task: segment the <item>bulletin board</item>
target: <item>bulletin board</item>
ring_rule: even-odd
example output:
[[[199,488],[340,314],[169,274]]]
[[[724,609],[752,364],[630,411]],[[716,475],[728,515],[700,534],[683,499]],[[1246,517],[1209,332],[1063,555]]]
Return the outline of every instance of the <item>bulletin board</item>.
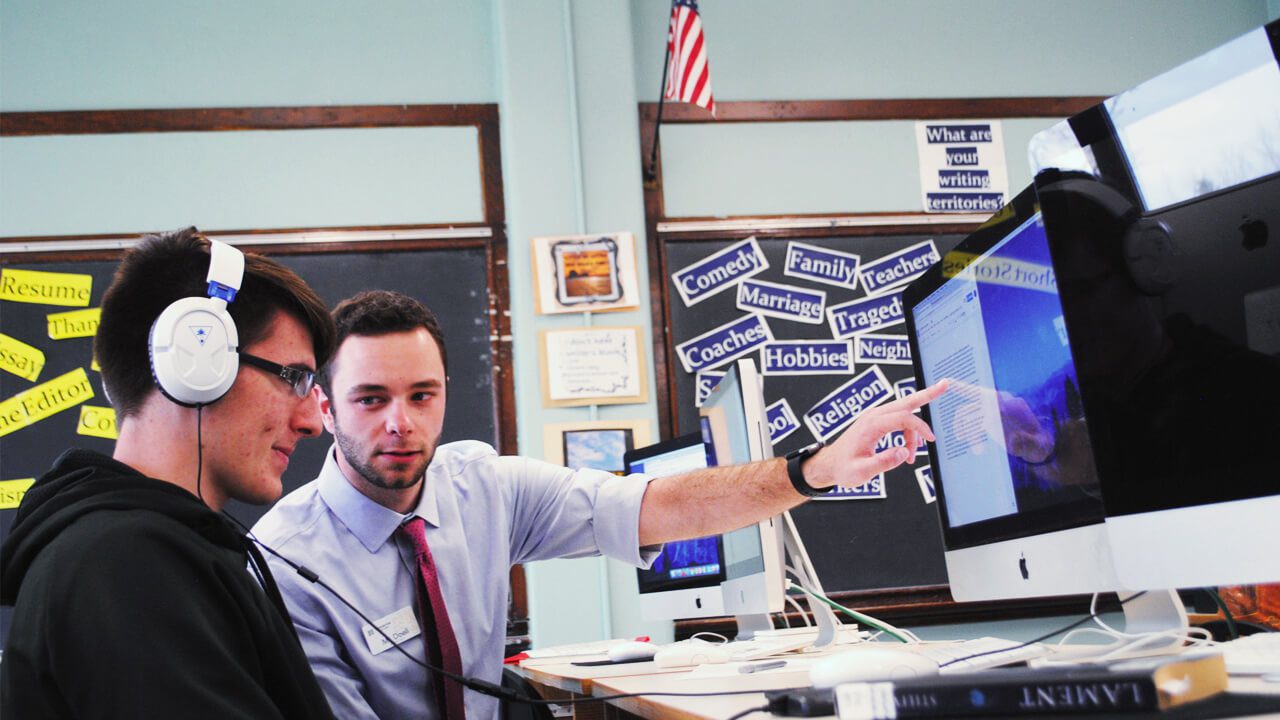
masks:
[[[944,254],[975,229],[985,216],[917,213],[818,216],[808,215],[711,218],[667,217],[664,210],[661,154],[654,152],[658,105],[640,104],[642,162],[644,174],[660,437],[674,436],[697,428],[696,375],[689,370],[688,342],[756,311],[740,307],[737,287],[691,303],[687,288],[677,287],[672,275],[749,240],[768,266],[749,278],[768,290],[770,285],[825,293],[825,308],[869,297],[868,289],[812,280],[786,271],[788,250],[796,246],[857,256],[865,264],[923,247]],[[811,501],[791,511],[824,588],[842,603],[904,622],[940,622],[1074,611],[1083,606],[1081,598],[1039,599],[1015,604],[953,603],[948,588],[936,507],[927,503],[914,469],[929,464],[928,455],[919,455],[914,464],[892,470],[882,479],[883,497]],[[875,100],[717,103],[717,122],[788,122],[1043,117],[1066,117],[1097,102],[1099,98],[993,98],[989,99]],[[768,407],[785,397],[800,427],[774,443],[775,457],[815,441],[815,431],[802,417],[852,376],[877,366],[889,385],[914,379],[911,365],[871,361],[856,363],[849,374],[765,375],[764,398]],[[765,313],[765,321],[774,340],[840,339],[825,313],[821,323]],[[713,122],[699,107],[677,104],[662,108],[662,124]],[[900,321],[871,332],[905,340],[906,326]],[[761,352],[744,355],[762,364]]]

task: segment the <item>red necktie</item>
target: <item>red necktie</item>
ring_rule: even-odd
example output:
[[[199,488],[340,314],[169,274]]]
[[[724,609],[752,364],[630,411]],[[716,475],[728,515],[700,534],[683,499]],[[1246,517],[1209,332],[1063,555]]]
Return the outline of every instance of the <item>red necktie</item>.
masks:
[[[425,537],[425,521],[419,517],[414,517],[401,526],[412,545],[418,562],[419,580],[417,588],[420,621],[432,663],[448,672],[461,675],[462,671],[460,652],[440,587],[435,565]],[[444,720],[465,720],[465,711],[463,697],[463,687],[457,682],[435,673],[433,683],[438,707]]]

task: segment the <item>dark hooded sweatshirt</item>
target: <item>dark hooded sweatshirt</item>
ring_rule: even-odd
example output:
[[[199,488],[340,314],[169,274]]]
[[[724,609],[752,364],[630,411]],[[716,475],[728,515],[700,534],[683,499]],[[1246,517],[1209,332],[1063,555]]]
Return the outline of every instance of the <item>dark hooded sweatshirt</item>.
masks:
[[[0,602],[15,608],[0,668],[0,718],[326,718],[333,717],[304,655],[265,563],[229,521],[177,486],[143,476],[131,468],[95,452],[71,450],[28,490],[0,552]],[[251,556],[258,556],[262,583],[247,569]]]

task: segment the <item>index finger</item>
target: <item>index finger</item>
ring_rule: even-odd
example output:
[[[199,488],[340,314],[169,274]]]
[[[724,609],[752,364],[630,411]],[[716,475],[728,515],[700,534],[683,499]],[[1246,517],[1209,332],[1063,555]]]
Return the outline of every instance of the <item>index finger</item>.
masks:
[[[897,407],[914,411],[934,400],[946,392],[950,384],[950,379],[944,379],[922,390],[917,391],[891,404]]]

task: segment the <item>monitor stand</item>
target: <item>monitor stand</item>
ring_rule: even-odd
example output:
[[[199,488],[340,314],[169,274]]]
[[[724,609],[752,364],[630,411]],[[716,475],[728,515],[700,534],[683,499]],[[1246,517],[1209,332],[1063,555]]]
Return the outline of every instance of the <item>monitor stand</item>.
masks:
[[[789,512],[783,512],[781,516],[784,551],[791,561],[785,567],[795,577],[797,584],[818,595],[826,596],[796,526]],[[833,643],[840,625],[830,607],[818,600],[810,598],[809,606],[817,624],[817,636],[812,647],[824,647]],[[774,629],[769,614],[736,615],[740,638],[752,637],[758,631]]]
[[[1132,591],[1117,591],[1123,602],[1122,609],[1125,620],[1124,633],[1134,635],[1165,633],[1164,637],[1155,637],[1149,642],[1143,643],[1121,653],[1110,654],[1110,647],[1089,644],[1073,645],[1056,645],[1052,658],[1072,662],[1086,662],[1092,660],[1118,660],[1177,654],[1185,649],[1184,641],[1185,633],[1190,627],[1184,604],[1175,590],[1163,589],[1137,594]]]
[[[1124,602],[1122,607],[1125,619],[1125,632],[1131,634],[1155,633],[1172,630],[1185,631],[1190,627],[1185,607],[1176,591],[1171,589],[1149,590]],[[1168,633],[1166,637],[1141,646],[1134,652],[1136,656],[1174,654],[1182,651],[1184,634]]]

